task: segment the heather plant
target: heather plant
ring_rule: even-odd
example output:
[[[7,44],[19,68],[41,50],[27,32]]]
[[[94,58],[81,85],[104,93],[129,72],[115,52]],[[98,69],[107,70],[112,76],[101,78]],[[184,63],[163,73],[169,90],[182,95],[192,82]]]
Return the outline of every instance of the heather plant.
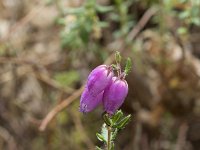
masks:
[[[125,79],[126,75],[127,75],[131,68],[131,62],[129,58],[127,59],[126,66],[123,72],[120,63],[121,65],[121,57],[119,52],[116,52],[115,56],[116,64],[109,65],[101,65],[97,67],[89,74],[87,82],[84,90],[81,96],[80,103],[80,112],[85,113],[91,112],[93,110],[98,106],[102,104],[104,111],[102,117],[104,122],[102,126],[101,133],[96,133],[97,138],[104,143],[104,146],[101,148],[97,146],[96,149],[101,150],[103,148],[109,150],[114,150],[114,141],[116,137],[118,132],[124,128],[131,119],[131,115],[124,116],[123,112],[119,109],[123,103],[128,93],[128,85]]]
[[[86,48],[89,49],[88,43],[91,47],[91,40],[94,41],[95,39],[99,39],[101,35],[101,30],[109,25],[106,21],[101,21],[98,15],[98,13],[103,14],[111,11],[114,8],[111,6],[103,6],[97,3],[96,0],[86,0],[82,6],[74,8],[67,8],[63,10],[64,12],[62,13],[64,13],[63,17],[59,18],[58,21],[59,24],[63,25],[63,29],[61,33],[61,37],[62,47],[64,48],[68,47],[72,49],[82,48]]]

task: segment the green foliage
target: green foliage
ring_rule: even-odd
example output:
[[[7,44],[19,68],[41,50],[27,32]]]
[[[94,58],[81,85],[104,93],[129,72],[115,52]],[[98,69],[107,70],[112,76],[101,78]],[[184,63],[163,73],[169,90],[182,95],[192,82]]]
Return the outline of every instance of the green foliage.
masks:
[[[118,111],[117,112],[112,118],[113,122],[118,122],[123,116],[123,112],[120,110]]]
[[[125,69],[125,74],[128,75],[128,74],[131,70],[132,65],[131,60],[130,58],[127,58]]]
[[[117,121],[115,125],[112,126],[118,129],[123,129],[128,123],[130,121],[131,115],[129,115],[125,117],[118,122]]]
[[[121,58],[120,52],[116,51],[115,55],[115,59],[117,64],[120,64],[121,62],[122,56]]]
[[[116,64],[113,64],[111,65],[114,70],[117,70],[118,68]]]
[[[102,149],[97,146],[96,145],[96,150],[104,150]]]
[[[63,47],[67,47],[73,49],[77,49],[82,48],[87,50],[92,49],[90,45],[97,45],[97,42],[93,42],[98,39],[102,36],[101,34],[102,28],[109,26],[109,22],[114,21],[115,24],[118,24],[118,28],[114,30],[114,37],[126,37],[130,30],[133,26],[135,21],[135,14],[130,14],[130,9],[133,5],[137,5],[139,7],[144,7],[148,8],[154,6],[152,7],[157,7],[160,9],[160,13],[153,18],[157,18],[157,22],[161,29],[159,30],[164,30],[168,28],[164,23],[166,19],[164,14],[169,14],[166,16],[174,16],[180,19],[181,22],[179,27],[177,29],[177,34],[186,34],[187,30],[190,25],[200,25],[200,0],[176,0],[178,1],[170,0],[159,1],[157,0],[140,1],[128,0],[114,0],[112,6],[104,6],[97,4],[97,0],[87,0],[81,7],[63,9],[64,16],[60,17],[56,22],[64,27],[61,31],[61,39]],[[98,15],[100,12],[107,15],[106,21],[101,21]]]
[[[116,137],[118,132],[122,129],[129,123],[131,119],[131,115],[125,116],[121,110],[118,110],[113,116],[109,116],[109,114],[103,114],[103,116],[104,124],[102,126],[101,133],[96,133],[98,140],[105,143],[105,145],[109,145],[110,143],[110,150],[114,149],[114,141]],[[110,137],[109,135],[110,133]]]
[[[106,140],[101,134],[97,133],[96,134],[96,135],[99,141],[106,142]]]
[[[187,28],[183,27],[179,27],[177,31],[177,33],[183,35],[181,34],[186,34],[187,32]]]
[[[103,138],[104,139],[105,139],[106,144],[108,141],[107,142],[108,136],[108,132],[106,124],[104,123],[102,126],[101,130],[101,134]]]
[[[106,13],[112,10],[114,8],[110,6],[102,6],[96,3],[96,0],[87,0],[83,6],[76,8],[67,9],[65,12],[68,15],[64,18],[60,18],[58,21],[59,24],[64,25],[64,29],[61,32],[62,46],[64,47],[77,48],[82,48],[86,47],[89,42],[91,38],[99,38],[99,37],[101,33],[101,28],[109,26],[106,22],[100,21],[99,17],[98,17],[97,13]]]
[[[103,114],[103,119],[105,123],[109,126],[112,125],[112,121],[111,118],[109,118],[108,114]]]
[[[71,86],[72,84],[80,79],[78,72],[76,71],[70,70],[72,71],[61,72],[60,74],[60,72],[55,74],[54,79],[55,77],[55,80],[59,82],[62,86]]]
[[[182,10],[179,14],[178,12],[178,17],[182,20],[187,24],[193,24],[199,26],[200,26],[200,1],[198,0],[179,0],[179,2],[186,5],[189,5],[183,9],[183,12]]]
[[[200,1],[198,0],[176,0],[178,1],[170,0],[164,0],[163,2],[162,0],[158,6],[160,9],[160,13],[159,18],[160,16],[159,23],[159,24],[162,29],[166,29],[167,32],[167,28],[166,24],[164,24],[166,18],[165,14],[169,14],[167,15],[173,17],[177,18],[177,21],[179,21],[179,25],[176,32],[181,35],[184,34],[188,33],[188,30],[191,25],[200,26]]]
[[[133,25],[133,20],[129,14],[128,13],[129,6],[133,3],[133,0],[125,0],[127,1],[119,0],[115,0],[115,2],[113,6],[104,6],[97,4],[96,0],[86,0],[83,6],[75,8],[72,8],[64,10],[64,17],[60,17],[57,21],[57,23],[63,26],[63,30],[62,30],[60,35],[61,35],[62,46],[64,47],[68,47],[73,49],[82,48],[88,48],[88,44],[90,43],[91,39],[96,39],[100,38],[102,28],[108,27],[109,25],[109,20],[107,21],[101,21],[98,16],[98,13],[106,13],[111,12],[110,19],[120,24],[120,29],[115,32],[116,37],[125,36]]]
[[[115,4],[115,10],[112,14],[111,17],[112,19],[120,24],[120,29],[118,30],[114,33],[116,37],[124,36],[128,33],[130,29],[133,25],[133,21],[132,17],[128,14],[128,10],[131,4],[133,4],[134,1],[132,0],[114,0]]]
[[[62,113],[61,111],[58,115],[57,120],[60,125],[65,125],[63,124],[67,123],[68,119],[68,117],[67,113],[63,111]]]
[[[96,7],[97,12],[101,13],[105,13],[109,12],[113,10],[113,6],[102,6],[97,4],[95,5]]]

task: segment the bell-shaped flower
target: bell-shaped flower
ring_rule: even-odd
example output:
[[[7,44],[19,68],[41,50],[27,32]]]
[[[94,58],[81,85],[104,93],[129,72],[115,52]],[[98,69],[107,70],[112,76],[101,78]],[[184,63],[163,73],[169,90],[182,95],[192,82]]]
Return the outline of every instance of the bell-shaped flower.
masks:
[[[94,96],[95,95],[91,94],[87,88],[88,87],[86,87],[81,96],[80,103],[80,112],[86,113],[91,111],[97,107],[98,105],[102,103],[103,91],[100,93]]]
[[[105,65],[101,65],[97,67],[89,74],[87,83],[86,87],[87,85],[88,90],[92,95],[96,95],[100,93],[111,83],[112,79],[112,78],[114,75],[112,69],[113,68]]]
[[[111,114],[111,115],[115,113],[118,108],[119,110],[119,108],[123,103],[128,93],[128,85],[126,81],[126,80],[115,77],[113,77],[112,80],[111,84],[104,90],[103,99],[103,103],[104,109],[107,113]]]

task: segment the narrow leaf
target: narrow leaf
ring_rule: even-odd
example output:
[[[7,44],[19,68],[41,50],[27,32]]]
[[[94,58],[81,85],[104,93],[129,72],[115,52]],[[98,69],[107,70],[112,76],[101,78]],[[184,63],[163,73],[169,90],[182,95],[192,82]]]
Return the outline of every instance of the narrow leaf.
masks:
[[[116,51],[115,55],[115,59],[117,63],[120,63],[122,58],[121,57],[120,52]]]
[[[103,117],[103,119],[106,124],[106,125],[111,126],[112,122],[113,121],[109,118],[108,114],[104,114]]]
[[[117,70],[117,65],[113,64],[111,65],[113,69],[113,70]]]
[[[116,112],[112,118],[112,122],[115,123],[116,123],[120,120],[123,115],[123,112],[120,110]]]
[[[117,135],[118,131],[117,127],[112,133],[112,141],[114,141]]]
[[[96,10],[101,13],[105,13],[113,10],[113,7],[111,6],[106,6],[96,5]]]
[[[127,116],[120,121],[118,121],[120,122],[115,125],[117,127],[115,128],[122,129],[129,123],[129,122],[131,118],[131,115],[129,115]]]
[[[106,142],[106,141],[102,135],[98,133],[96,133],[96,135],[99,141]]]
[[[70,8],[69,10],[69,8],[65,10],[65,13],[68,14],[80,14],[84,12],[84,8],[82,7],[78,7],[80,8]]]
[[[101,134],[106,141],[107,141],[108,137],[108,133],[105,122],[102,126],[101,133]]]
[[[105,28],[109,26],[109,23],[104,21],[102,21],[98,23],[98,26],[101,28]]]
[[[130,71],[131,71],[132,63],[130,58],[127,58],[126,63],[125,69],[125,73],[127,76]]]
[[[114,142],[112,142],[112,145],[111,150],[114,150]]]
[[[66,25],[66,20],[63,18],[58,18],[56,21],[57,24],[60,25]]]
[[[104,150],[100,148],[101,147],[96,146],[96,150]]]

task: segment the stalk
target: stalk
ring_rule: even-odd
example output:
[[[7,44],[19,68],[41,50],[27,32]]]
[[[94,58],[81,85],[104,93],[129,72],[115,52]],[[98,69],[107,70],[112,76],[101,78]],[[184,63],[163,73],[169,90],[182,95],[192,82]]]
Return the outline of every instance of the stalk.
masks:
[[[107,143],[107,150],[110,150],[111,148],[111,127],[109,126],[107,126],[107,129],[108,133],[107,131],[108,135],[107,138],[108,136]]]

